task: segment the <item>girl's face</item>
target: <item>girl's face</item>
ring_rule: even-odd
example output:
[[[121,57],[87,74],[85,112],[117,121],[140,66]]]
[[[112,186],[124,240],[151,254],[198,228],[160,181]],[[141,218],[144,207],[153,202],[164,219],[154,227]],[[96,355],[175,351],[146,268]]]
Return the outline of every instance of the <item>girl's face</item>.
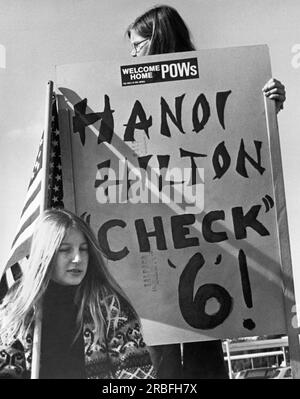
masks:
[[[144,56],[148,54],[150,44],[150,40],[145,38],[145,37],[140,36],[133,28],[130,32],[130,40],[132,47],[131,55],[135,57],[142,56]]]
[[[67,232],[53,261],[52,280],[62,285],[79,285],[85,276],[87,271],[89,257],[88,248],[88,244],[83,234],[75,228],[70,228]]]

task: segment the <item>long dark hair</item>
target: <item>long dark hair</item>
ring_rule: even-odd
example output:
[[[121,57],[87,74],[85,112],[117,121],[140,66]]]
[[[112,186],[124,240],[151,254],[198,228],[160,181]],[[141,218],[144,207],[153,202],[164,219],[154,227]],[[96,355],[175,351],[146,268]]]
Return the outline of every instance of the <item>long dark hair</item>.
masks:
[[[174,8],[164,5],[158,6],[151,9],[140,16],[129,26],[126,32],[130,39],[131,30],[135,30],[139,35],[150,40],[149,55],[167,53],[196,50],[191,39],[189,30],[179,13]]]

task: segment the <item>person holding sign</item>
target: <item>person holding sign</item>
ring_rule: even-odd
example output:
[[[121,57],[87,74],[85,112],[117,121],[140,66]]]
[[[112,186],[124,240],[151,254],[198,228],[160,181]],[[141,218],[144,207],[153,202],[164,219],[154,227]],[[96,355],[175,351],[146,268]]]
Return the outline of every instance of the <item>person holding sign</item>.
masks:
[[[88,225],[80,218],[65,210],[47,210],[41,216],[34,233],[28,265],[24,268],[22,277],[12,286],[0,304],[0,378],[30,378],[31,360],[33,342],[34,318],[42,303],[43,308],[39,379],[62,379],[109,378],[121,379],[134,378],[144,379],[156,377],[148,350],[143,340],[139,318],[123,291],[108,271],[104,263],[97,241]]]
[[[126,32],[132,46],[131,56],[136,57],[158,54],[192,51],[196,49],[192,42],[189,30],[185,23],[179,14],[174,8],[162,5],[154,7],[137,18],[128,28]],[[150,348],[153,360],[158,370],[158,378],[183,378],[228,378],[228,374],[225,365],[221,340],[211,340],[213,341],[186,343],[183,346],[183,364],[181,361],[180,344],[154,346]],[[265,96],[275,101],[276,109],[276,113],[281,110],[286,97],[284,85],[279,81],[275,79],[270,79],[262,89]]]

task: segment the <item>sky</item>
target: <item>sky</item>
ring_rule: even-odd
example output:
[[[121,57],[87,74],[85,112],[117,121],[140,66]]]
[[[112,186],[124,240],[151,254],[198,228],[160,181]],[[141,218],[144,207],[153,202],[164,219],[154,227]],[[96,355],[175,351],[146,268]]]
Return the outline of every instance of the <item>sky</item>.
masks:
[[[0,245],[0,264],[5,263],[15,234],[25,197],[43,128],[46,86],[48,80],[55,80],[55,65],[99,60],[107,58],[117,53],[125,57],[129,55],[129,45],[124,34],[127,27],[137,16],[157,3],[143,0],[0,0],[0,178],[1,195],[0,200],[0,223],[2,230]],[[299,177],[300,119],[299,90],[300,84],[300,0],[185,0],[166,0],[164,3],[175,7],[189,26],[197,49],[218,48],[259,44],[267,44],[270,49],[273,76],[284,83],[287,93],[287,99],[284,110],[278,115],[278,119],[289,226],[289,231],[297,301],[300,305],[300,253],[299,238],[300,210],[299,206],[300,190]]]

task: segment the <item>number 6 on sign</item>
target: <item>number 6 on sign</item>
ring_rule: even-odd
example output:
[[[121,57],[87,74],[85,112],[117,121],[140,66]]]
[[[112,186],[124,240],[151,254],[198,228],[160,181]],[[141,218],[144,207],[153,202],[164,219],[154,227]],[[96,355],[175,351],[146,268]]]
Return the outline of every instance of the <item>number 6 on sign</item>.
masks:
[[[227,290],[218,284],[205,284],[199,287],[193,299],[193,296],[195,279],[198,272],[204,265],[205,261],[201,253],[196,253],[188,262],[181,275],[179,281],[179,306],[184,320],[192,327],[205,330],[212,329],[223,323],[230,313],[232,309],[232,299]],[[212,298],[217,300],[219,304],[219,308],[217,312],[211,315],[206,313],[205,309],[207,301]]]

